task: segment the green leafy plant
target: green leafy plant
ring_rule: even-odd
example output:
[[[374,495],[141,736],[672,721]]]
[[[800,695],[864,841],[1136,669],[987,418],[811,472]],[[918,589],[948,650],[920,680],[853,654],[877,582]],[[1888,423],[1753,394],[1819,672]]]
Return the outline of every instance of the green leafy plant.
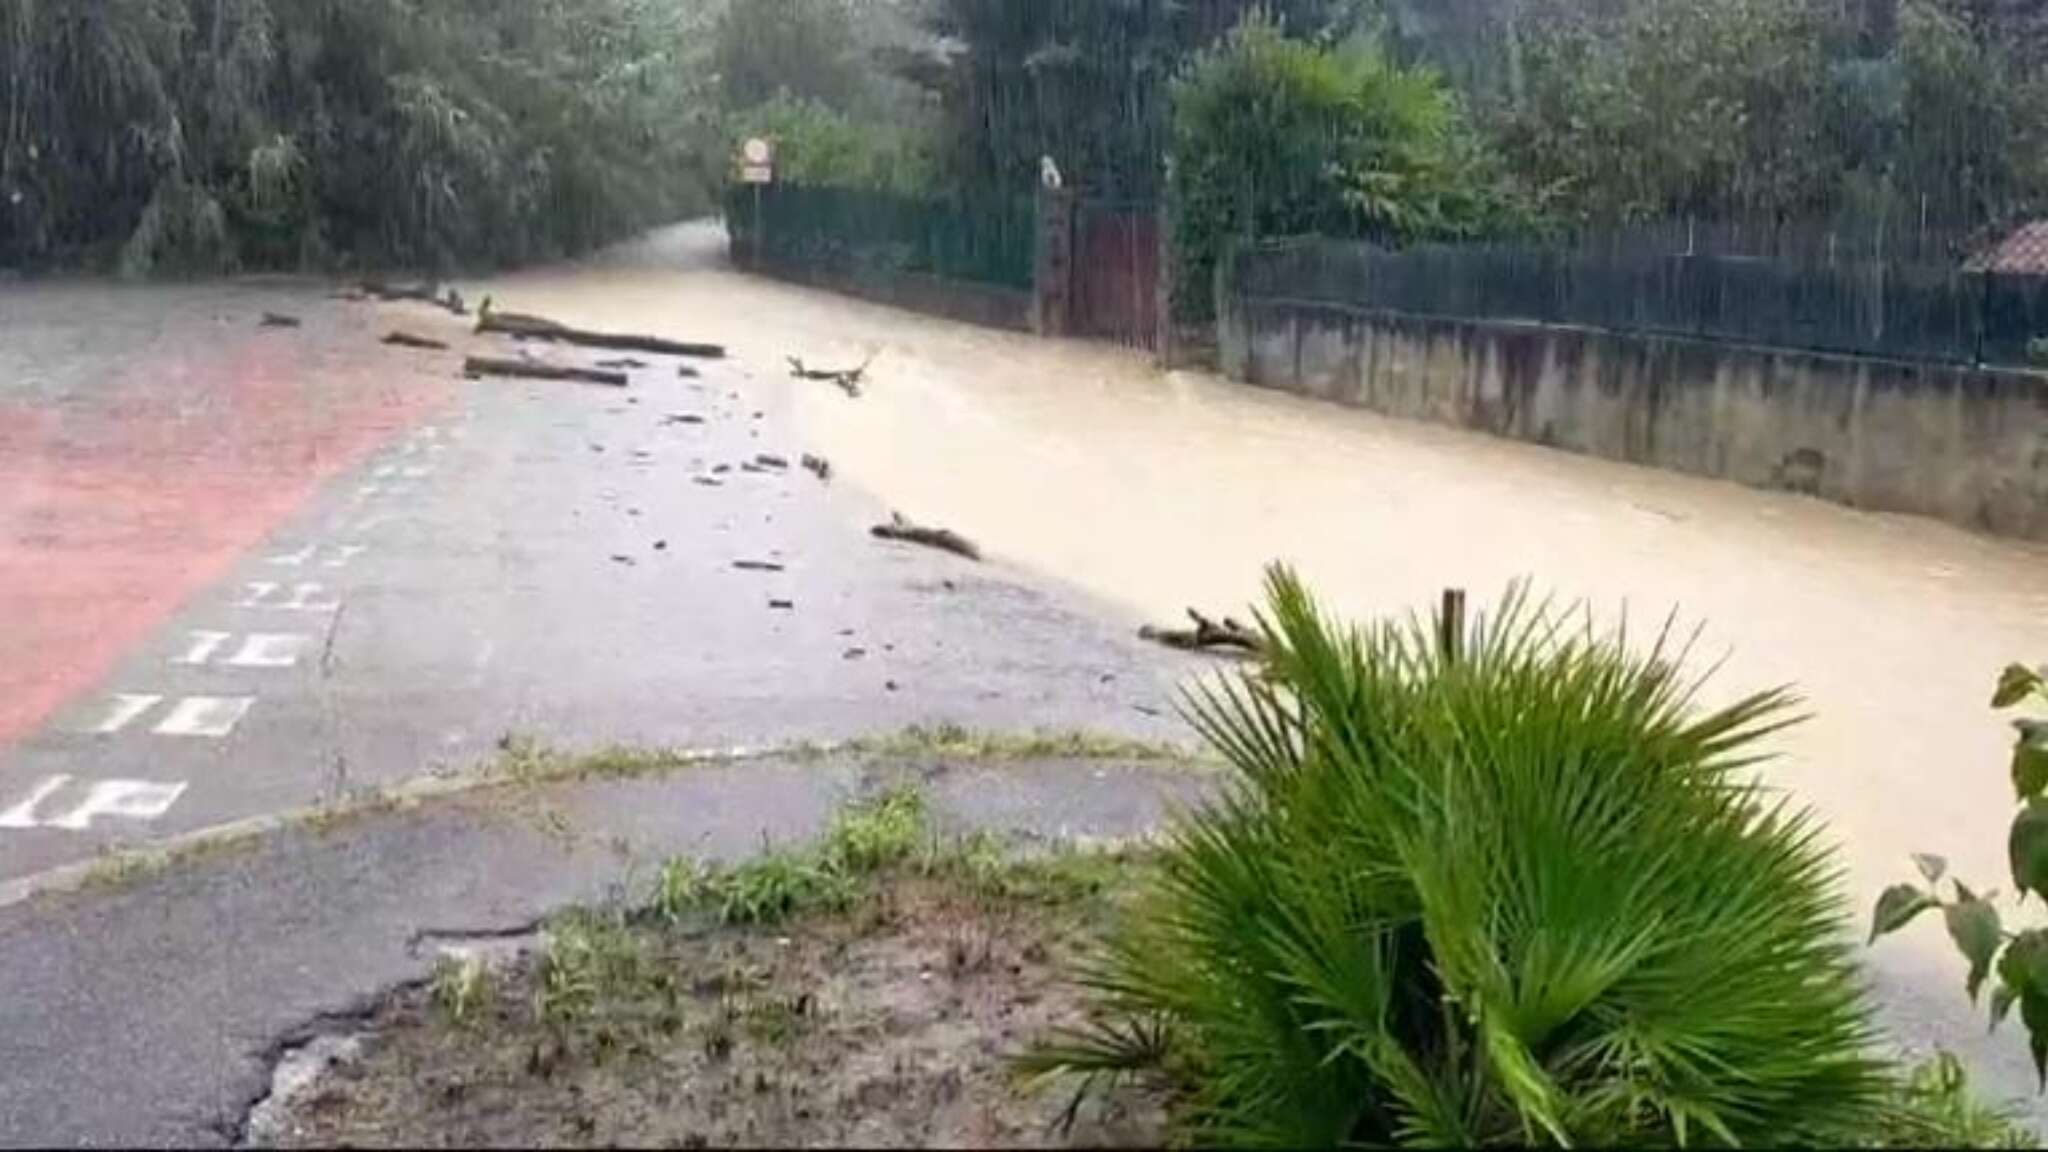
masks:
[[[1685,652],[1661,637],[1645,655],[1515,594],[1466,638],[1442,642],[1426,620],[1348,630],[1327,620],[1289,570],[1271,572],[1262,667],[1191,691],[1187,714],[1234,769],[1226,795],[1177,824],[1146,896],[1082,978],[1096,998],[1094,1025],[1050,1040],[1022,1065],[1038,1077],[1162,1076],[1180,1091],[1194,1142],[1260,1145],[1782,1143],[1819,1140],[1866,1122],[1891,1086],[1885,1065],[1870,1055],[1869,1008],[1855,972],[1833,860],[1814,821],[1748,780],[1765,736],[1792,722],[1790,696],[1774,690],[1701,714],[1680,669]]]
[[[1173,131],[1170,179],[1176,245],[1182,265],[1174,288],[1176,308],[1187,319],[1207,318],[1214,270],[1232,240],[1314,233],[1405,240],[1472,236],[1491,229],[1507,216],[1504,185],[1487,163],[1451,89],[1427,69],[1402,67],[1368,41],[1333,46],[1291,39],[1270,19],[1254,11],[1228,38],[1196,57],[1172,88]]]
[[[1964,989],[1974,1004],[1995,973],[1990,1000],[1991,1026],[1998,1027],[2017,1004],[2042,1086],[2048,1089],[2048,928],[2007,931],[1996,905],[1996,890],[1979,893],[1948,873],[1948,861],[1936,855],[1918,854],[1912,857],[1923,882],[1893,885],[1880,896],[1873,911],[1871,942],[1904,927],[1926,912],[1940,909],[1950,939],[1968,963]],[[2008,860],[2017,901],[2023,903],[2030,892],[2048,901],[2048,720],[2035,716],[2013,721],[2017,735],[2008,769],[2020,809],[2008,833]],[[2001,673],[1991,701],[1995,710],[2048,706],[2048,667],[2037,669],[2015,664]],[[1951,897],[1942,898],[1941,883],[1947,879]]]
[[[903,787],[841,809],[819,847],[803,851],[767,851],[736,866],[726,867],[677,858],[663,864],[647,911],[656,918],[673,924],[693,914],[707,913],[723,924],[774,924],[808,912],[845,910],[858,894],[860,883],[874,872],[909,859],[927,840],[928,816],[921,794]]]
[[[431,982],[431,998],[449,1022],[461,1027],[473,1024],[494,1000],[495,984],[491,970],[480,956],[445,956],[436,963]]]
[[[1985,1105],[1971,1090],[1965,1069],[1954,1054],[1944,1051],[1915,1067],[1902,1079],[1874,1125],[1849,1133],[1838,1143],[1887,1148],[2029,1148],[2038,1145],[2031,1132],[2019,1123],[2010,1108]]]

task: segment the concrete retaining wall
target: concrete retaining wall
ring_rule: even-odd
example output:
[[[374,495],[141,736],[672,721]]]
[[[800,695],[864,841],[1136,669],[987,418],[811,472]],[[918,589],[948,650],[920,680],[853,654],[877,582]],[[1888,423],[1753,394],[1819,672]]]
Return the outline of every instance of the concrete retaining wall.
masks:
[[[2048,377],[2031,373],[1872,359],[1532,324],[1466,321],[1351,309],[1324,303],[1226,298],[1219,326],[1222,368],[1232,378],[1409,418],[1431,420],[1613,459],[1810,494],[1865,509],[1928,515],[2003,535],[2048,541]]]

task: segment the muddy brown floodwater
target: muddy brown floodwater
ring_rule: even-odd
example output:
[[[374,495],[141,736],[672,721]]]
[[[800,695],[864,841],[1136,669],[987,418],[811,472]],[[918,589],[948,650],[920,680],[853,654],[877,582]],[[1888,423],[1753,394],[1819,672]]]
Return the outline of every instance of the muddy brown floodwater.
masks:
[[[785,353],[816,364],[878,356],[860,401],[821,383],[802,402],[808,447],[918,521],[949,525],[975,538],[996,558],[1082,585],[1129,609],[1133,621],[1175,618],[1187,604],[1237,609],[1256,598],[1267,561],[1292,561],[1335,610],[1360,618],[1426,606],[1443,586],[1462,585],[1484,600],[1524,576],[1539,590],[1651,628],[1672,611],[1704,627],[1699,664],[1727,656],[1710,696],[1790,682],[1803,692],[1814,718],[1779,743],[1785,756],[1765,770],[1830,821],[1859,901],[1910,872],[1909,851],[1941,851],[1983,885],[2002,884],[2009,728],[1986,707],[1996,671],[2010,660],[2048,660],[2048,548],[1978,536],[1928,520],[1857,512],[1818,501],[1619,464],[1346,409],[1188,373],[1158,374],[1138,355],[1090,344],[1053,342],[952,324],[733,273],[722,266],[722,233],[701,224],[677,229],[584,266],[498,282],[504,306],[727,343],[755,375],[781,373]],[[1910,966],[1948,978],[1937,928],[1903,944]]]

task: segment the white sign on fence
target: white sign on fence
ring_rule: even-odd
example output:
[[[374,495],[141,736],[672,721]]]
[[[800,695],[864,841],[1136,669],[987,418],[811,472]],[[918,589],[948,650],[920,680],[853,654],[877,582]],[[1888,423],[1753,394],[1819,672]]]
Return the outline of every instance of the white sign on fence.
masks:
[[[757,137],[746,140],[742,147],[741,180],[750,184],[764,184],[773,182],[773,147],[770,141]]]

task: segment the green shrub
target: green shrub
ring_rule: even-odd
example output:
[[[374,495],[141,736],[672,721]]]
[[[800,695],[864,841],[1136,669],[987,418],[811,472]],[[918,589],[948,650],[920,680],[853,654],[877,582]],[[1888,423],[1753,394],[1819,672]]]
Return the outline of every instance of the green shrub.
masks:
[[[1289,571],[1272,572],[1263,667],[1190,694],[1189,717],[1236,770],[1225,797],[1177,825],[1149,894],[1085,977],[1101,1009],[1094,1026],[1036,1051],[1025,1067],[1041,1074],[1098,1077],[1164,1072],[1182,1091],[1194,1140],[1256,1145],[1741,1142],[1815,1141],[1869,1122],[1890,1086],[1885,1066],[1869,1056],[1868,1007],[1855,975],[1834,865],[1814,822],[1743,780],[1763,737],[1789,722],[1787,694],[1769,691],[1702,715],[1665,643],[1641,656],[1513,596],[1448,657],[1423,622],[1344,631],[1327,621]]]
[[[802,186],[864,189],[928,196],[935,176],[927,135],[917,127],[856,117],[824,104],[781,94],[759,105],[736,112],[728,118],[728,154],[737,156],[741,141],[758,135],[775,143],[776,180]]]
[[[1944,857],[1918,854],[1913,859],[1924,883],[1897,884],[1884,891],[1874,907],[1870,942],[1906,926],[1924,912],[1940,908],[1950,940],[1968,964],[1963,987],[1974,1005],[1990,982],[1990,1021],[1995,1030],[2017,1004],[2041,1085],[2048,1088],[2048,928],[2037,926],[2013,933],[1999,913],[1996,889],[1978,893],[1949,871]],[[1990,703],[1996,711],[2031,706],[2037,714],[2014,721],[2015,739],[2008,771],[2020,809],[2007,831],[2008,860],[2017,903],[2023,904],[2030,891],[2048,902],[2048,717],[2040,713],[2048,704],[2048,664],[2036,669],[2014,663],[2001,673]],[[1944,901],[1939,886],[1947,879],[1953,896]]]
[[[1210,317],[1214,270],[1226,246],[1236,239],[1304,234],[1365,235],[1392,240],[1467,237],[1498,227],[1507,215],[1504,184],[1484,161],[1454,94],[1429,70],[1401,67],[1366,40],[1333,47],[1288,39],[1276,24],[1255,12],[1227,38],[1196,57],[1172,88],[1172,160],[1170,180],[1179,271],[1174,288],[1176,312],[1187,320]]]

